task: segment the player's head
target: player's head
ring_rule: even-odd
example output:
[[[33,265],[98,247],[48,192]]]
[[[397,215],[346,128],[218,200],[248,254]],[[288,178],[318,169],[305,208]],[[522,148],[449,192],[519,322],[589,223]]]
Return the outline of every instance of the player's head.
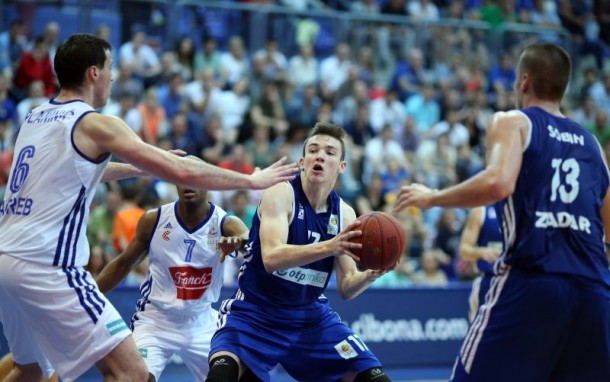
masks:
[[[54,60],[54,66],[61,89],[69,89],[76,90],[82,88],[85,84],[92,83],[94,88],[93,99],[94,107],[100,107],[105,104],[110,94],[110,84],[112,79],[111,70],[112,59],[110,54],[111,46],[108,42],[91,34],[75,34],[58,47]]]
[[[208,191],[204,189],[198,189],[182,187],[177,185],[176,186],[178,192],[179,200],[180,204],[181,203],[193,206],[198,206],[203,204],[207,202],[207,197]],[[186,158],[190,160],[194,160],[202,162],[204,161],[200,158],[189,154]]]
[[[308,136],[303,145],[303,158],[300,159],[299,164],[305,176],[324,177],[330,176],[330,179],[335,180],[339,173],[343,173],[346,167],[345,156],[345,145],[344,141],[345,135],[345,131],[340,127],[328,122],[318,122]]]
[[[523,107],[524,99],[527,96],[546,101],[560,102],[566,90],[571,74],[571,61],[567,52],[557,45],[546,43],[532,45],[525,48],[519,60],[516,71],[515,88],[515,92],[517,99],[517,103],[519,108]]]

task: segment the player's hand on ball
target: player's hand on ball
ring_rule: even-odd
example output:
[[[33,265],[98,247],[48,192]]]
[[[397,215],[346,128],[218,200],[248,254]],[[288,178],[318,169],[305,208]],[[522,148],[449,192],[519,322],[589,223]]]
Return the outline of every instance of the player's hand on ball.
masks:
[[[431,202],[431,197],[437,190],[429,188],[423,185],[414,183],[410,185],[402,186],[397,194],[395,204],[393,210],[396,212],[401,211],[407,207],[411,206],[425,209],[432,207]]]
[[[244,246],[246,240],[238,236],[232,236],[230,237],[221,237],[218,242],[216,246],[217,251],[221,252],[221,257],[220,262],[223,263],[227,255],[229,255],[240,249]]]
[[[362,235],[362,230],[355,230],[361,223],[360,221],[356,220],[350,224],[341,232],[326,243],[329,247],[327,252],[336,255],[334,256],[345,255],[349,256],[357,262],[360,260],[351,250],[362,248],[362,244],[349,241]]]

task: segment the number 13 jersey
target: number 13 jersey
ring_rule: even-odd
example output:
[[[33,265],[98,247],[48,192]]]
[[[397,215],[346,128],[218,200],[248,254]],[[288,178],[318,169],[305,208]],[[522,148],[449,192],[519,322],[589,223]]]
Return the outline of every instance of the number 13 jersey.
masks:
[[[505,263],[530,271],[581,276],[610,287],[610,273],[604,246],[604,225],[600,210],[610,182],[608,169],[602,157],[603,153],[599,144],[593,135],[570,119],[554,116],[537,107],[522,110],[530,123],[530,134],[525,145],[520,173],[513,194],[495,205],[497,214],[500,218],[505,251],[496,267],[496,271],[500,271]]]

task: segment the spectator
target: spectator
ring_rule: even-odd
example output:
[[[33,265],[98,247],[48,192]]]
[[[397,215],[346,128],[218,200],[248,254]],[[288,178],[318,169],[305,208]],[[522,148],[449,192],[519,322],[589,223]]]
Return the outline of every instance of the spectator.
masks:
[[[264,126],[257,126],[253,126],[252,137],[245,142],[244,146],[249,156],[252,160],[252,164],[256,167],[262,168],[266,167],[273,162],[274,154],[270,142],[269,129]]]
[[[167,121],[165,109],[159,104],[156,88],[149,88],[146,92],[142,101],[138,106],[137,109],[141,116],[142,120],[142,128],[140,132],[140,136],[144,141],[153,145],[157,143],[159,137],[165,135],[167,131]]]
[[[378,133],[386,126],[390,126],[393,136],[396,137],[402,132],[405,120],[407,116],[404,104],[398,99],[397,94],[394,90],[391,89],[387,91],[384,97],[373,100],[370,104],[370,122],[374,131]]]
[[[435,98],[435,91],[433,85],[429,83],[425,83],[421,88],[421,92],[417,92],[408,98],[405,104],[406,112],[407,116],[413,118],[414,124],[420,135],[425,136],[429,135],[431,128],[440,121],[440,107]]]
[[[227,158],[223,160],[218,163],[218,167],[225,169],[231,170],[245,174],[252,174],[255,169],[243,145],[239,144],[235,144],[232,148],[231,152]]]
[[[286,73],[288,66],[288,62],[284,54],[279,50],[277,41],[273,40],[268,40],[266,44],[265,48],[259,50],[254,53],[254,57],[261,58],[264,62],[263,74],[269,79],[277,81],[284,81],[286,78]]]
[[[289,62],[288,67],[288,79],[298,90],[310,85],[315,85],[319,80],[319,69],[318,60],[314,57],[312,44],[302,44],[299,49],[299,54],[292,57]]]
[[[116,116],[124,120],[127,124],[136,134],[140,135],[142,131],[142,127],[143,123],[142,116],[136,107],[136,98],[134,94],[127,90],[118,96],[118,102],[111,102],[101,110],[103,114],[112,115]]]
[[[316,89],[314,85],[308,85],[303,89],[301,97],[295,97],[289,106],[287,113],[287,118],[290,124],[299,124],[308,126],[312,126],[317,122],[319,109],[321,105],[321,101],[317,94]]]
[[[87,236],[89,243],[92,248],[99,247],[104,257],[108,260],[114,257],[116,254],[113,241],[113,226],[115,217],[123,202],[121,194],[119,191],[108,190],[105,195],[105,199],[103,203],[93,208],[89,218]]]
[[[276,83],[269,81],[265,83],[260,101],[258,103],[254,103],[250,112],[252,123],[255,125],[259,125],[264,126],[271,130],[273,138],[284,135],[287,131],[289,126],[283,104]]]
[[[146,43],[147,35],[143,26],[137,24],[132,26],[132,30],[131,40],[124,43],[119,50],[119,65],[125,64],[130,66],[135,76],[143,82],[145,88],[150,86],[156,83],[161,73],[161,66],[159,58],[156,52]]]
[[[194,78],[195,68],[195,45],[192,37],[188,36],[182,36],[176,43],[174,50],[176,61],[182,73],[184,78],[187,82],[192,80]]]
[[[432,127],[431,131],[432,137],[439,137],[440,135],[447,134],[451,146],[456,147],[469,143],[470,135],[468,130],[459,120],[459,115],[458,111],[454,109],[447,112],[446,118]]]
[[[111,87],[111,97],[116,100],[120,98],[121,94],[128,93],[133,94],[137,102],[142,98],[144,91],[144,86],[142,80],[134,76],[134,70],[132,64],[125,62],[123,62],[118,65],[118,75],[113,81]]]
[[[448,277],[441,267],[441,264],[446,264],[448,260],[446,255],[442,251],[435,249],[427,250],[422,254],[420,261],[420,270],[413,272],[410,276],[414,284],[426,286],[445,286],[448,282]]]
[[[219,94],[218,102],[218,106],[223,118],[223,133],[225,141],[228,145],[232,145],[237,141],[241,128],[244,123],[245,118],[250,108],[250,98],[248,94],[248,79],[245,77],[237,81],[233,86],[231,90],[223,91]]]
[[[50,99],[44,95],[44,82],[37,80],[34,81],[29,84],[29,91],[26,98],[22,99],[16,106],[17,116],[17,122],[19,126],[25,120],[27,114],[35,108],[41,105]]]
[[[352,66],[350,59],[350,48],[348,44],[342,42],[337,44],[335,50],[335,54],[328,57],[321,61],[320,66],[320,80],[326,84],[330,90],[333,93],[347,80],[349,71]]]
[[[55,54],[60,43],[59,39],[60,35],[60,24],[55,21],[49,21],[45,26],[41,35],[42,40],[44,41],[46,45],[49,58],[52,65],[53,65]]]
[[[165,109],[167,118],[171,118],[177,113],[185,110],[188,106],[188,102],[184,92],[184,79],[182,73],[179,71],[174,71],[167,82],[158,87],[157,94],[159,104]]]
[[[24,26],[21,20],[17,19],[12,21],[9,26],[9,29],[0,33],[0,73],[11,79],[19,64],[20,59],[27,48],[27,39],[24,33]]]
[[[165,138],[171,142],[172,149],[177,149],[184,150],[189,155],[197,156],[199,152],[199,148],[201,147],[201,143],[197,138],[196,134],[190,129],[186,114],[182,112],[177,112],[170,120],[170,128]]]
[[[249,61],[247,57],[247,53],[242,39],[238,36],[232,36],[229,41],[229,51],[221,54],[221,67],[224,72],[222,77],[227,79],[227,86],[231,86],[248,73]]]
[[[43,85],[43,96],[50,97],[54,96],[56,91],[55,84],[55,75],[53,71],[52,64],[48,55],[48,47],[46,43],[41,37],[34,42],[34,46],[31,52],[25,52],[22,56],[14,77],[15,91],[20,100],[24,98],[32,82],[41,81]]]
[[[364,151],[362,182],[366,185],[374,172],[382,172],[386,170],[387,163],[391,160],[396,160],[403,167],[410,168],[401,146],[394,138],[393,128],[389,125],[385,125],[378,136],[365,143]]]
[[[597,107],[610,111],[610,70],[602,75],[602,81],[598,82],[591,86],[589,93],[595,101]]]
[[[420,86],[427,81],[428,74],[425,68],[424,56],[422,51],[418,49],[411,49],[406,57],[408,58],[399,62],[393,73],[390,84],[390,89],[396,92],[399,100],[403,102],[410,96],[419,91]]]
[[[209,69],[213,72],[216,77],[220,77],[222,73],[221,68],[221,53],[217,50],[218,46],[217,41],[214,37],[210,36],[205,36],[203,43],[203,47],[202,51],[197,51],[195,54],[195,73],[198,73],[205,69]]]
[[[600,109],[596,112],[594,124],[584,126],[588,130],[594,135],[602,146],[605,146],[610,140],[610,122],[608,118],[608,113],[605,109]]]
[[[579,107],[575,108],[572,114],[571,118],[576,122],[582,126],[590,126],[594,125],[598,108],[595,101],[593,97],[586,95],[581,102]]]

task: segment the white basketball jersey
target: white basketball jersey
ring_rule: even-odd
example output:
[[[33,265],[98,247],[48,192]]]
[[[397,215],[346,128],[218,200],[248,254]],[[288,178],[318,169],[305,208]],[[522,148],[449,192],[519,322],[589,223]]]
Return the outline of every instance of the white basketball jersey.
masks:
[[[197,226],[191,230],[179,219],[177,211],[177,202],[161,206],[158,210],[158,221],[150,239],[149,252],[149,275],[141,287],[142,298],[137,305],[138,312],[146,309],[145,305],[150,303],[165,312],[186,315],[196,314],[206,309],[218,299],[223,281],[224,264],[220,264],[220,254],[215,247],[222,234],[222,227],[227,214],[223,209],[211,203],[208,216]]]
[[[84,115],[95,111],[91,106],[79,100],[62,103],[52,100],[30,112],[21,126],[15,145],[13,161],[3,202],[0,206],[0,230],[2,234],[0,253],[25,260],[64,267],[87,265],[89,258],[89,245],[85,234],[90,205],[96,188],[109,161],[109,157],[97,162],[81,154],[75,146],[72,138],[75,126]]]

